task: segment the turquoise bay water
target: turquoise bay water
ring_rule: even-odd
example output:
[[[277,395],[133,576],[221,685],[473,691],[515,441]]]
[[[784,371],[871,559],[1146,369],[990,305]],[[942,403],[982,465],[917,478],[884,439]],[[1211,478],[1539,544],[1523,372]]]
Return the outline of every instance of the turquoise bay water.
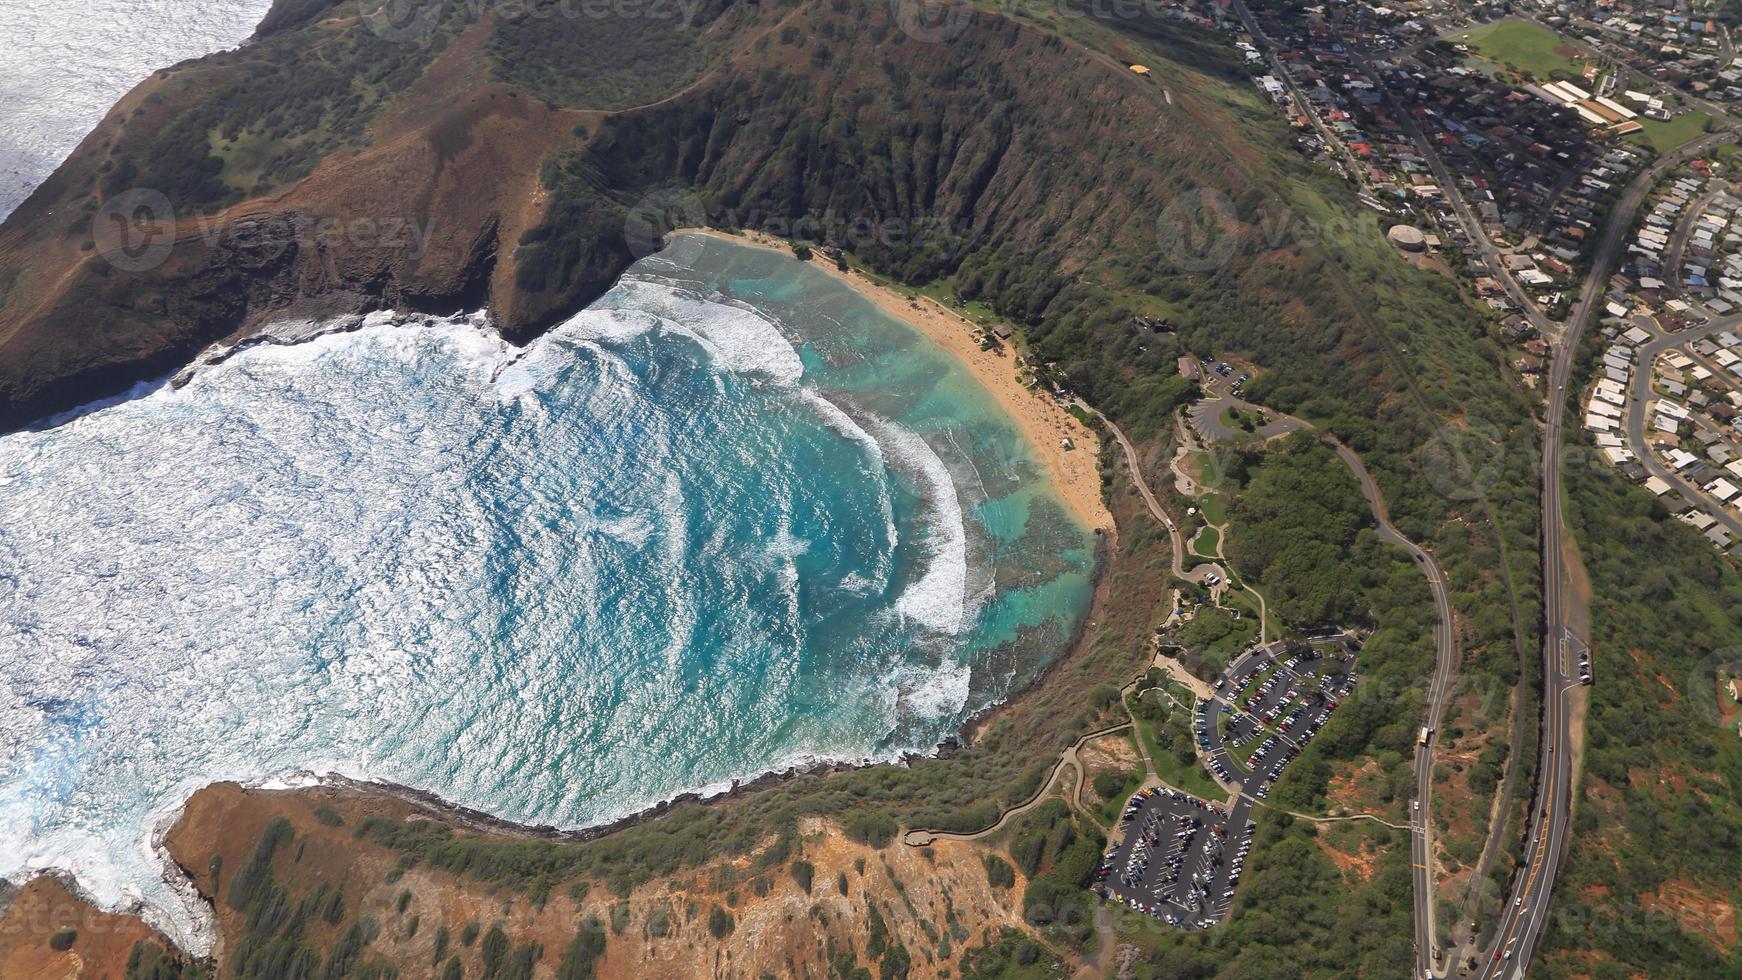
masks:
[[[48,429],[0,437],[0,874],[67,868],[104,902],[142,898],[183,941],[201,944],[198,915],[163,878],[150,830],[205,782],[331,772],[397,781],[512,819],[572,826],[609,820],[673,796],[815,759],[873,760],[932,749],[968,715],[1008,695],[1059,651],[1089,601],[1093,538],[1064,512],[1026,446],[990,398],[948,356],[823,273],[788,257],[710,239],[686,238],[635,268],[595,306],[522,350],[471,318],[395,323],[387,316],[291,346],[250,346],[190,377]]]

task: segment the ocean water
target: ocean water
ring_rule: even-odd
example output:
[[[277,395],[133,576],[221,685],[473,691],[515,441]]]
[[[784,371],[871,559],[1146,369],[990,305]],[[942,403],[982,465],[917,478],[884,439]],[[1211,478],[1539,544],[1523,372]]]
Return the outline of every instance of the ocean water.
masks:
[[[271,4],[268,0],[10,0],[0,7],[0,220],[14,210],[68,155],[120,97],[155,70],[186,59],[235,46],[250,35]]]
[[[1059,652],[1088,604],[1094,541],[1054,496],[1031,452],[983,389],[943,352],[818,270],[785,256],[694,236],[637,265],[597,304],[523,349],[505,343],[478,317],[397,321],[384,315],[292,345],[259,345],[56,426],[0,437],[0,875],[64,867],[105,903],[145,902],[156,920],[195,948],[204,942],[200,916],[165,879],[151,832],[203,783],[330,772],[402,782],[511,819],[575,826],[610,820],[674,795],[817,759],[875,760],[931,750],[969,714],[1006,696]]]

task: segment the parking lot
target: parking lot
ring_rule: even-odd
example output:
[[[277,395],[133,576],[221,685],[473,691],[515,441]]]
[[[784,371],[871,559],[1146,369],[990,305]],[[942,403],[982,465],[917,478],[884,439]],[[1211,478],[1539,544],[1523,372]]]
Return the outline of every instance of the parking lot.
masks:
[[[1277,662],[1271,652],[1259,651],[1240,658],[1214,688],[1214,698],[1200,705],[1195,734],[1200,752],[1210,755],[1212,771],[1224,782],[1240,782],[1242,790],[1262,801],[1288,764],[1299,755],[1300,749],[1326,724],[1354,683],[1353,653],[1344,650],[1322,651],[1314,646]],[[1205,717],[1219,721],[1219,731],[1202,723]]]
[[[1250,849],[1255,824],[1246,816],[1251,804],[1242,799],[1231,814],[1219,804],[1208,803],[1173,789],[1147,789],[1134,796],[1122,816],[1120,841],[1106,854],[1097,875],[1111,899],[1181,928],[1205,930],[1226,916]]]
[[[1198,359],[1199,366],[1197,370],[1199,384],[1208,398],[1214,398],[1229,395],[1239,398],[1250,375],[1233,365],[1210,356],[1203,356]]]
[[[1234,796],[1231,810],[1167,788],[1141,790],[1127,805],[1113,846],[1096,875],[1107,897],[1181,928],[1204,929],[1220,921],[1229,911],[1256,825],[1250,818],[1251,806],[1265,798],[1291,762],[1326,723],[1355,684],[1356,647],[1353,637],[1335,632],[1292,646],[1279,642],[1253,648],[1237,658],[1214,686],[1212,698],[1197,701],[1192,724],[1200,760]]]

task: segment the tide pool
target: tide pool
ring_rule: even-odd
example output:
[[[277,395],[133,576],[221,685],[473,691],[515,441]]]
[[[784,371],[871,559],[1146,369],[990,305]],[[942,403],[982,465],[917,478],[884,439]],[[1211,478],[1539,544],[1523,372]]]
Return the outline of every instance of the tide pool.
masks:
[[[932,749],[969,715],[1007,696],[1057,655],[1089,603],[1093,540],[1053,496],[1038,462],[993,401],[949,356],[827,275],[787,256],[691,236],[637,265],[598,303],[523,349],[503,342],[478,316],[402,322],[383,314],[293,345],[251,345],[189,376],[45,429],[0,438],[0,874],[62,867],[105,903],[144,899],[157,921],[195,949],[203,943],[199,913],[165,880],[150,830],[202,784],[326,771],[403,783],[513,820],[576,826],[608,821],[675,795],[815,760],[880,760]]]

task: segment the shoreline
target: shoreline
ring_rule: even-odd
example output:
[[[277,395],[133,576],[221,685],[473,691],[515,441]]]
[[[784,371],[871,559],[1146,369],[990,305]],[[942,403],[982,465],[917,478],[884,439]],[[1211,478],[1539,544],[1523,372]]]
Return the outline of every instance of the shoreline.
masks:
[[[1012,356],[981,350],[971,338],[972,325],[927,296],[910,298],[854,270],[843,273],[827,262],[817,266],[946,352],[995,400],[1047,472],[1052,491],[1095,540],[1090,605],[1048,665],[1020,688],[966,716],[926,750],[908,750],[887,758],[815,758],[673,795],[602,823],[574,826],[515,821],[444,797],[439,792],[389,780],[305,769],[243,779],[215,779],[198,785],[176,806],[160,813],[146,834],[154,850],[181,818],[193,796],[230,782],[248,793],[298,795],[311,793],[396,801],[423,817],[468,832],[498,837],[579,843],[596,840],[661,817],[681,805],[722,806],[797,779],[817,778],[881,766],[907,766],[921,759],[947,758],[976,741],[985,725],[1040,690],[1061,666],[1082,653],[1089,629],[1103,600],[1116,527],[1100,496],[1099,437],[1051,397],[1026,389],[1016,378]],[[188,953],[198,937],[180,935],[172,920],[156,921],[150,904],[133,898],[110,906],[79,885],[79,870],[55,865],[0,876],[0,889],[18,888],[47,875],[75,889],[78,900],[102,912],[137,916],[175,948]],[[256,345],[295,345],[331,333],[347,333],[365,325],[366,314],[337,317],[325,329],[280,336],[268,330],[231,345],[214,344],[177,370],[159,377],[150,387],[181,387],[196,371]],[[793,257],[786,243],[696,228],[683,233],[701,234]],[[179,891],[192,875],[159,851],[162,875]],[[1069,436],[1077,445],[1068,452],[1046,436],[1056,431]],[[101,399],[62,414],[74,418],[106,403]],[[416,320],[418,314],[398,314],[402,320]]]
[[[855,267],[842,271],[828,261],[807,263],[844,284],[888,316],[912,328],[956,361],[997,403],[1047,473],[1052,490],[1083,527],[1093,533],[1112,534],[1116,525],[1102,497],[1099,468],[1100,440],[1096,433],[1052,398],[1024,386],[1016,377],[1014,358],[1005,352],[982,350],[972,338],[973,324],[929,297],[909,297],[875,281]],[[785,241],[759,232],[734,233],[708,228],[683,228],[670,233],[700,235],[777,253],[798,262]],[[1061,440],[1070,439],[1073,449],[1064,449]]]

